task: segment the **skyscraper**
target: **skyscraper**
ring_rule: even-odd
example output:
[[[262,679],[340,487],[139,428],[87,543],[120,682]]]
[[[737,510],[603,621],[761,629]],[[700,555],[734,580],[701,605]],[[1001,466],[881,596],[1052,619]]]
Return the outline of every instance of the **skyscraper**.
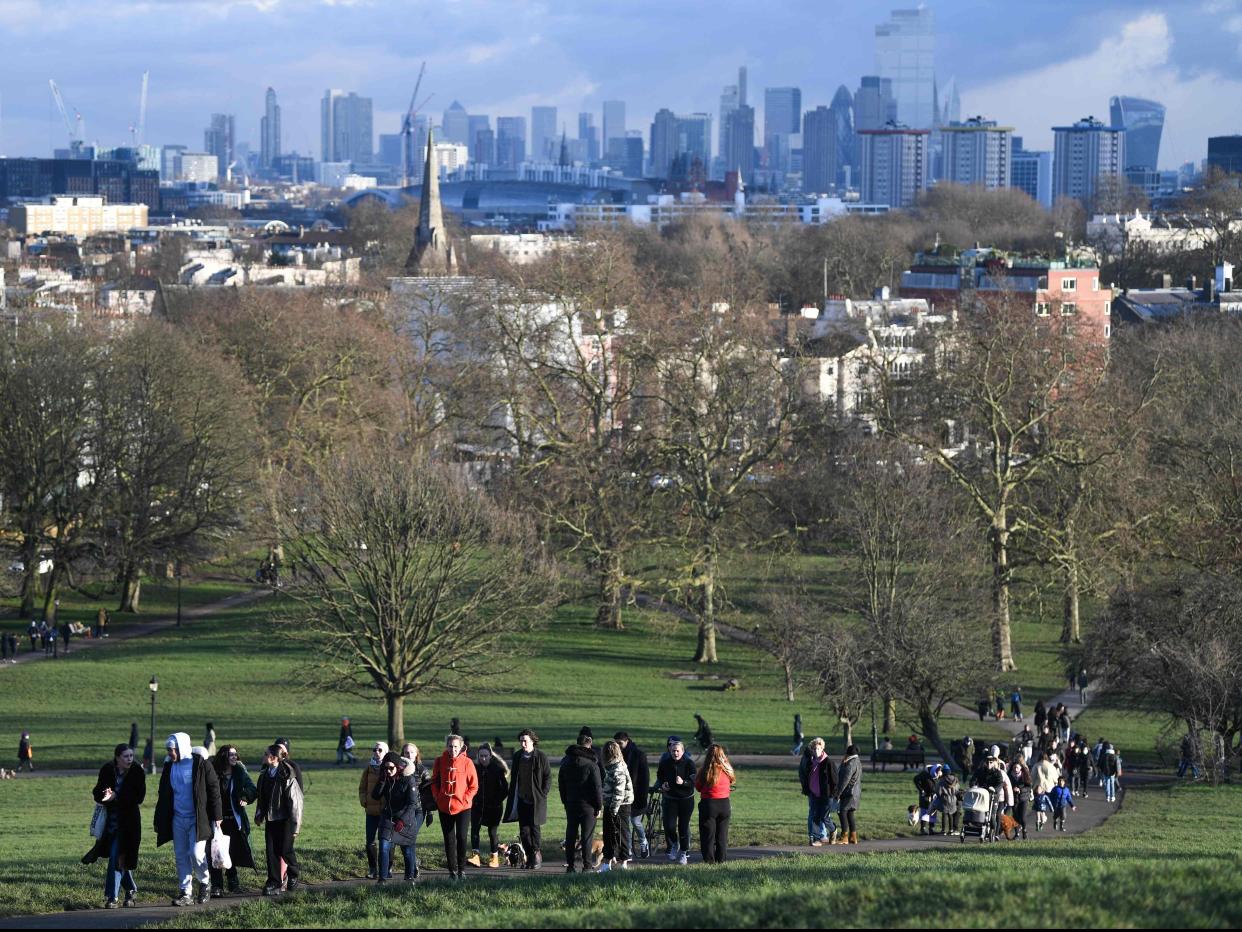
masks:
[[[942,180],[965,185],[979,185],[990,189],[1010,187],[1012,178],[1012,127],[999,126],[995,121],[986,121],[978,116],[965,121],[951,123],[941,128],[944,150],[944,171]]]
[[[1208,168],[1231,174],[1242,173],[1242,135],[1209,137],[1207,162]]]
[[[1110,99],[1110,116],[1112,126],[1125,128],[1126,168],[1157,170],[1159,150],[1166,109],[1162,104],[1149,100],[1134,97],[1116,96]]]
[[[583,158],[588,164],[598,162],[600,157],[599,129],[595,125],[595,115],[590,112],[580,112],[578,116],[578,138],[581,143]]]
[[[473,163],[495,164],[495,137],[491,127],[491,121],[488,115],[472,115],[468,117],[469,160]],[[485,141],[480,143],[481,136]]]
[[[875,45],[877,74],[892,81],[893,92],[897,105],[897,120],[913,128],[931,128],[935,122],[937,107],[935,73],[935,27],[933,10],[921,7],[913,10],[893,10],[888,21],[875,27]]]
[[[441,128],[441,141],[451,143],[468,146],[470,142],[469,121],[469,116],[463,105],[455,99],[443,114]]]
[[[837,172],[833,182],[847,185],[857,185],[858,173],[857,140],[855,134],[854,96],[843,84],[838,89],[829,108],[834,117],[835,125],[836,158]],[[805,167],[806,131],[804,122],[804,133],[803,146]]]
[[[834,188],[837,182],[838,172],[837,115],[830,107],[820,106],[804,115],[802,133],[802,161],[803,191],[810,193],[825,193]]]
[[[650,153],[651,177],[667,178],[673,160],[677,153],[677,119],[675,114],[667,108],[661,108],[655,115],[652,122],[649,149]]]
[[[210,126],[204,131],[204,152],[217,157],[219,176],[224,178],[235,159],[235,120],[232,114],[212,114]]]
[[[642,178],[644,174],[644,144],[641,131],[628,131],[626,138],[611,140],[606,154],[609,167],[620,171],[625,178]]]
[[[723,88],[720,105],[720,122],[718,151],[722,162],[728,163],[727,153],[733,149],[733,142],[728,135],[732,124],[729,116],[740,107],[747,104],[746,96],[747,72],[744,66],[739,68],[737,84],[727,85]],[[724,170],[731,170],[737,167],[725,164]],[[751,145],[753,148],[753,114],[752,117],[752,134]]]
[[[789,171],[790,137],[801,132],[801,90],[796,87],[765,88],[764,146],[767,151],[768,168],[783,172]]]
[[[884,204],[896,208],[913,206],[921,192],[928,187],[930,129],[913,129],[898,125],[891,125],[883,129],[865,130],[858,132],[861,143],[861,197],[865,204]]]
[[[1093,117],[1087,117],[1070,126],[1052,127],[1055,135],[1053,170],[1053,199],[1066,195],[1088,204],[1095,196],[1101,178],[1121,178],[1125,167],[1125,129],[1118,126],[1107,126]]]
[[[725,172],[737,170],[743,182],[749,185],[753,182],[754,164],[754,109],[747,105],[742,105],[728,113],[726,118],[727,124],[723,137],[727,142],[727,148],[720,153],[724,162]]]
[[[277,102],[277,97],[273,88],[268,86],[265,97],[265,114],[261,121],[261,141],[260,164],[264,170],[271,170],[275,159],[281,155],[281,109]]]
[[[556,161],[559,150],[559,135],[557,127],[557,108],[553,106],[534,106],[531,111],[531,146],[530,155],[532,161]]]
[[[500,168],[515,169],[526,160],[526,118],[518,116],[497,117],[496,144],[496,163]]]
[[[1030,151],[1023,148],[1019,137],[1014,137],[1013,142],[1011,184],[1013,188],[1021,190],[1046,208],[1052,208],[1052,151]]]
[[[605,152],[611,151],[610,144],[613,139],[626,139],[626,106],[624,101],[604,101],[602,107],[603,114],[602,129],[602,145]]]
[[[354,93],[332,89],[326,91],[321,103],[321,142],[323,161],[369,163],[373,158],[372,98],[361,97]]]
[[[897,122],[897,108],[891,80],[877,76],[863,76],[860,82],[860,86],[854,97],[854,128],[856,132],[871,129],[881,129],[891,122]]]

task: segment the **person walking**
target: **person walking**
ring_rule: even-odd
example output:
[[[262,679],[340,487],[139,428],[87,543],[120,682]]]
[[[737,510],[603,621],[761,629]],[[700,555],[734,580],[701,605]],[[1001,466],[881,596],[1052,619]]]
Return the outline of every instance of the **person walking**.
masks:
[[[28,772],[33,772],[33,748],[29,732],[23,730],[20,737],[17,757],[18,761],[17,770],[20,772],[24,764]]]
[[[38,625],[33,619],[27,629],[27,634],[30,641],[30,652],[34,652],[37,648],[41,631]]]
[[[1016,686],[1012,689],[1011,698],[1011,714],[1014,720],[1019,721],[1023,721],[1022,706],[1022,697],[1020,687]]]
[[[547,800],[550,790],[550,763],[545,753],[538,749],[539,738],[531,729],[523,729],[518,736],[519,748],[513,758],[509,797],[504,822],[518,822],[520,843],[525,857],[524,869],[537,869],[542,866],[541,827],[547,822]]]
[[[238,868],[257,868],[249,844],[250,824],[245,809],[257,800],[258,790],[241,759],[237,747],[225,744],[211,759],[220,787],[223,819],[221,825],[223,833],[229,837],[229,853],[231,865],[227,870],[208,866],[212,896],[218,898],[224,896],[226,879],[228,893],[241,893]]]
[[[277,737],[272,743],[278,747],[280,751],[279,755],[280,761],[286,764],[296,780],[300,789],[305,792],[305,784],[301,766],[293,760],[291,756],[291,748],[289,739],[282,737]]]
[[[647,859],[650,855],[650,849],[643,822],[650,802],[650,769],[646,756],[625,731],[619,731],[614,737],[621,748],[626,765],[630,775],[634,798],[630,809],[632,834],[637,836],[638,846],[629,845],[631,852],[636,851],[639,858]]]
[[[591,849],[597,818],[603,807],[603,789],[598,763],[590,734],[580,734],[575,744],[568,747],[560,765],[558,776],[558,790],[566,815],[565,855],[567,873],[575,872],[576,852],[581,849],[582,872],[591,870]]]
[[[1079,699],[1080,705],[1087,705],[1087,693],[1089,685],[1089,681],[1086,669],[1082,668],[1077,675],[1077,685],[1079,693]]]
[[[1183,779],[1188,769],[1191,770],[1193,779],[1197,781],[1202,776],[1196,760],[1196,738],[1188,731],[1180,741],[1180,755],[1177,773],[1177,779]]]
[[[1036,830],[1041,832],[1046,822],[1048,814],[1052,809],[1051,799],[1050,795],[1061,775],[1050,751],[1044,751],[1033,775],[1033,789],[1036,814]]]
[[[1027,828],[1026,821],[1029,803],[1033,797],[1033,785],[1032,776],[1027,765],[1021,758],[1017,758],[1010,765],[1008,773],[1013,790],[1014,803],[1012,816],[1018,824],[1022,840],[1027,840]]]
[[[129,734],[129,738],[128,745],[136,750],[138,748],[139,736],[138,727],[136,721],[131,723]]]
[[[860,805],[862,768],[858,747],[852,744],[846,748],[845,754],[838,769],[837,794],[841,825],[841,834],[839,844],[858,844],[856,813]]]
[[[674,736],[670,738],[667,753],[661,758],[657,770],[657,784],[663,794],[663,818],[665,834],[669,845],[668,860],[686,864],[690,845],[689,826],[694,807],[694,790],[695,764],[686,752],[684,743]]]
[[[447,864],[450,876],[459,881],[464,879],[464,873],[471,808],[478,789],[477,773],[474,764],[464,752],[465,742],[460,735],[452,734],[447,736],[444,750],[432,766],[431,789],[438,810],[444,841]]]
[[[420,785],[422,769],[417,760],[417,748],[409,759],[387,751],[380,763],[382,777],[371,790],[371,798],[381,804],[379,862],[376,883],[385,883],[391,879],[392,855],[394,847],[401,847],[405,861],[404,879],[408,883],[416,883],[418,875],[416,848],[417,837],[425,819],[421,800]]]
[[[342,717],[338,740],[336,765],[346,764],[353,765],[357,759],[353,752],[355,742],[352,732],[352,726],[349,717]]]
[[[300,869],[294,848],[295,840],[301,829],[303,816],[303,791],[284,745],[274,743],[267,748],[257,784],[257,800],[255,824],[264,826],[267,876],[263,892],[264,896],[279,896],[282,892],[295,890],[300,882]]]
[[[196,878],[199,883],[198,903],[205,903],[210,896],[207,845],[224,818],[219,783],[214,769],[207,761],[192,753],[190,736],[183,731],[169,736],[166,742],[168,756],[161,774],[154,819],[157,847],[172,840],[174,849],[179,885],[179,896],[172,901],[177,907],[194,905],[193,882]]]
[[[1107,802],[1115,802],[1119,781],[1122,774],[1121,759],[1115,748],[1109,743],[1105,741],[1100,758],[1100,771],[1103,776],[1104,782],[1105,798]]]
[[[1066,809],[1076,811],[1076,807],[1073,802],[1072,794],[1066,784],[1065,778],[1061,776],[1050,794],[1053,813],[1053,830],[1067,831],[1066,824]]]
[[[826,752],[826,743],[822,737],[813,737],[809,743],[799,765],[799,778],[802,794],[808,798],[808,814],[807,821],[809,842],[812,847],[818,847],[835,842],[838,830],[831,817],[832,806],[835,801],[837,772],[836,767]]]
[[[490,854],[488,864],[492,868],[499,868],[498,839],[497,830],[503,816],[503,812],[509,789],[509,767],[499,755],[493,753],[490,745],[485,742],[479,746],[476,756],[476,771],[479,787],[472,804],[470,821],[471,833],[470,843],[471,853],[466,862],[475,867],[481,867],[480,843],[481,827],[487,827]]]
[[[367,879],[374,880],[378,878],[378,863],[379,855],[378,836],[384,805],[383,800],[374,796],[373,791],[382,782],[384,775],[384,760],[389,750],[386,742],[378,741],[373,746],[373,753],[368,765],[364,767],[360,778],[358,790],[359,802],[365,812],[365,849],[368,866]]]
[[[942,816],[941,829],[941,834],[955,836],[960,834],[961,806],[962,792],[958,778],[952,771],[946,768],[940,779],[937,790],[937,801]]]
[[[730,795],[736,780],[736,775],[723,747],[717,744],[708,746],[703,765],[695,778],[695,787],[700,793],[699,810],[700,847],[704,863],[722,863],[726,860],[728,845],[728,830],[731,817]]]
[[[624,870],[629,868],[631,858],[632,827],[631,814],[635,796],[634,783],[620,743],[614,740],[606,743],[603,750],[605,769],[603,788],[604,843],[603,860],[599,871],[606,872],[617,866]]]
[[[141,816],[139,808],[144,801],[146,792],[145,775],[140,767],[134,765],[134,751],[131,745],[119,744],[114,750],[114,758],[102,766],[92,793],[95,802],[105,807],[107,813],[104,831],[92,849],[82,859],[83,863],[90,864],[103,857],[108,858],[104,889],[106,909],[117,908],[120,891],[125,890],[124,907],[135,907],[137,889],[133,874],[138,862],[141,837]]]
[[[800,713],[795,713],[793,727],[793,737],[794,743],[790,753],[794,756],[798,756],[802,754],[804,749],[804,737],[802,721]]]
[[[205,725],[205,736],[203,746],[209,758],[215,758],[217,754],[216,739],[216,733],[213,723],[209,721]]]

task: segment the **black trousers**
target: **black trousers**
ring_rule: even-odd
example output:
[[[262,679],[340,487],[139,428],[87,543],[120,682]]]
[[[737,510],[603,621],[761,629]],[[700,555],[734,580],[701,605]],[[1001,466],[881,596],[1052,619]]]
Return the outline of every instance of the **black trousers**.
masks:
[[[567,823],[565,841],[566,860],[567,866],[572,867],[575,861],[574,855],[576,842],[580,841],[581,846],[583,870],[589,869],[591,860],[591,848],[597,817],[595,809],[589,803],[580,803],[566,808]]]
[[[850,809],[844,809],[840,811],[840,823],[842,832],[857,832],[856,819],[856,809]]]
[[[472,809],[470,820],[470,848],[475,851],[479,850],[480,842],[481,828],[484,827],[482,810]],[[498,823],[486,824],[490,846],[490,850],[493,854],[497,852],[497,833]]]
[[[525,854],[527,866],[533,868],[536,863],[536,856],[541,850],[541,826],[535,823],[534,802],[525,802],[519,799],[517,803],[517,811],[519,830],[519,839]]]
[[[672,845],[677,844],[681,852],[688,852],[690,846],[689,829],[690,821],[694,808],[694,797],[684,798],[670,797],[666,796],[662,802],[664,827],[666,838],[671,850]]]
[[[1028,811],[1028,803],[1024,791],[1018,790],[1015,795],[1015,804],[1012,811],[1013,818],[1018,822],[1021,836],[1025,838],[1027,834],[1026,820]]]
[[[291,822],[287,819],[274,821],[269,820],[264,823],[265,834],[266,862],[268,874],[267,885],[279,888],[282,881],[281,860],[285,863],[286,873],[289,880],[298,879],[300,872],[294,848],[294,838]]]
[[[631,847],[632,829],[630,805],[623,805],[614,813],[610,808],[606,808],[603,814],[604,856],[605,860],[615,859],[619,861],[629,860],[632,854]]]
[[[699,801],[699,825],[702,856],[705,863],[724,863],[727,854],[728,831],[731,814],[731,806],[729,798],[721,799],[704,798]]]
[[[450,874],[458,874],[464,870],[467,846],[467,836],[469,828],[470,811],[466,810],[454,815],[450,815],[442,811],[437,814],[442,829],[447,863]]]

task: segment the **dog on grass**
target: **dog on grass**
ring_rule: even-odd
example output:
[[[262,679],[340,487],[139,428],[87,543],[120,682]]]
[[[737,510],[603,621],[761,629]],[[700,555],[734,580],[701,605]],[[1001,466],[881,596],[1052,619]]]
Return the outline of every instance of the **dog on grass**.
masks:
[[[0,779],[16,779],[16,771],[11,769],[0,768]]]
[[[918,821],[918,807],[914,805],[908,806],[907,815],[907,821],[910,826],[914,826]]]

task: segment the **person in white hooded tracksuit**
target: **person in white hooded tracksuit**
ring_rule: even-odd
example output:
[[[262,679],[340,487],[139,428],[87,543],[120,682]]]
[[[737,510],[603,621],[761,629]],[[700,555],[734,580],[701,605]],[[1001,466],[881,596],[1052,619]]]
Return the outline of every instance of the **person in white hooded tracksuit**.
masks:
[[[157,845],[173,840],[181,896],[173,900],[174,905],[191,905],[194,901],[192,880],[197,879],[201,887],[197,902],[206,902],[210,894],[207,847],[215,829],[222,820],[222,804],[218,779],[213,768],[205,758],[192,752],[190,737],[185,732],[171,734],[166,743],[168,758],[162,771],[155,814]]]

